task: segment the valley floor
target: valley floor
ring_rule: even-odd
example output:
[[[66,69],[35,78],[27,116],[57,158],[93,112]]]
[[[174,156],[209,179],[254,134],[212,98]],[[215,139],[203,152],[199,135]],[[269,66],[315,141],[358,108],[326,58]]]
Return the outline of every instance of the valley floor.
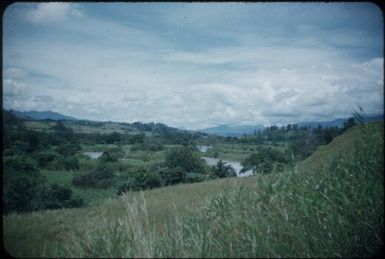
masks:
[[[3,230],[4,246],[10,255],[17,257],[205,257],[364,257],[376,255],[383,246],[384,236],[383,207],[384,203],[383,168],[384,159],[383,146],[383,124],[379,124],[364,132],[357,127],[338,137],[330,144],[318,150],[310,157],[291,171],[241,178],[226,178],[191,184],[183,184],[140,192],[131,192],[117,199],[107,199],[95,205],[85,208],[50,210],[3,216]]]

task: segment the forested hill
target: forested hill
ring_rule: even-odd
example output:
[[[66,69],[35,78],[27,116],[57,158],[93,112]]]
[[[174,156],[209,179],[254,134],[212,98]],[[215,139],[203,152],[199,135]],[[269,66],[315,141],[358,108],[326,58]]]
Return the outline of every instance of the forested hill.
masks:
[[[107,122],[79,119],[50,111],[33,111],[23,112],[11,110],[3,110],[3,114],[12,114],[25,122],[26,126],[36,130],[47,129],[52,125],[56,125],[56,121],[60,121],[70,127],[76,132],[93,133],[97,132],[102,133],[110,133],[114,132],[123,133],[135,133],[143,132],[164,134],[185,131],[176,128],[170,127],[164,124],[151,122],[149,123],[137,122],[131,123],[119,122],[105,121]]]

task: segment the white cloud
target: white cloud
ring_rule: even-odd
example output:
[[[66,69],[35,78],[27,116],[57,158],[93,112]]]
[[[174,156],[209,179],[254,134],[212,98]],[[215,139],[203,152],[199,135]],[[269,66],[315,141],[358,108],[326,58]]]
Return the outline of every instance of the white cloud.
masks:
[[[312,24],[305,26],[299,23],[285,31],[285,26],[275,27],[264,22],[262,18],[246,28],[231,25],[235,22],[243,23],[245,17],[268,16],[261,11],[256,13],[238,9],[229,16],[237,18],[232,21],[226,14],[231,9],[223,8],[218,11],[213,5],[202,14],[199,8],[193,8],[191,17],[189,8],[169,18],[154,17],[161,25],[152,23],[142,24],[131,17],[120,22],[112,18],[98,19],[92,17],[92,12],[82,13],[75,4],[48,3],[36,5],[27,12],[28,19],[34,23],[29,37],[22,35],[17,38],[11,33],[5,35],[5,79],[6,106],[24,110],[29,107],[44,110],[48,107],[75,117],[99,120],[154,121],[187,128],[199,128],[227,123],[252,124],[288,123],[327,115],[332,118],[347,115],[359,104],[370,112],[378,112],[383,106],[383,57],[351,55],[343,49],[332,45],[343,43],[356,34],[343,35],[331,45],[324,37],[328,31]],[[275,25],[284,16],[285,7],[273,13]],[[180,33],[197,41],[196,46],[178,34],[175,28],[183,29]],[[207,42],[205,37],[213,31],[217,41]],[[45,103],[37,97],[43,94],[54,99],[45,98]],[[40,29],[47,24],[55,24],[55,27]],[[321,32],[323,36],[319,37],[311,31]],[[228,41],[222,44],[223,37],[227,37]],[[359,40],[353,44],[362,45]],[[87,11],[85,4],[81,10]],[[214,22],[212,14],[218,18]],[[222,26],[222,21],[226,21],[226,26]],[[159,32],[153,28],[163,28]]]
[[[73,4],[68,3],[52,2],[47,3],[40,3],[35,6],[37,7],[28,11],[25,18],[30,21],[37,24],[42,24],[47,25],[65,22],[69,19],[74,18],[78,18],[83,16],[83,13]]]
[[[26,86],[25,83],[19,82],[15,80],[9,78],[5,78],[4,80],[3,78],[3,92],[4,96],[16,96],[20,94],[25,87]]]

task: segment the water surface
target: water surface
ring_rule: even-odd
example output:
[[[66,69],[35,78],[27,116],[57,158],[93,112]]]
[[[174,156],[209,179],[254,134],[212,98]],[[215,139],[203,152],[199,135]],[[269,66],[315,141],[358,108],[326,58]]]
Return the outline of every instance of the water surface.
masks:
[[[83,154],[91,158],[92,159],[96,159],[100,157],[103,153],[104,152],[96,151],[93,151],[89,152],[83,152]]]

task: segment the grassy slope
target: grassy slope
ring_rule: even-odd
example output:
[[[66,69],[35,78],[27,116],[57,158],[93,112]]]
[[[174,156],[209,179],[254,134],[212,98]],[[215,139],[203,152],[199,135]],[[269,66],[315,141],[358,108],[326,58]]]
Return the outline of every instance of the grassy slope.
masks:
[[[139,193],[131,193],[117,200],[107,200],[100,205],[88,208],[45,211],[3,217],[5,247],[13,256],[75,256],[153,257],[155,256],[232,257],[244,256],[249,257],[283,256],[302,257],[367,255],[374,252],[379,242],[383,242],[383,221],[381,212],[383,205],[383,176],[377,174],[378,165],[373,167],[362,164],[362,161],[375,164],[377,160],[370,160],[375,156],[370,154],[360,159],[352,157],[340,162],[340,167],[327,168],[322,171],[316,171],[331,164],[332,160],[343,152],[354,149],[355,141],[362,134],[357,127],[338,137],[329,145],[321,148],[305,161],[298,166],[298,172],[287,172],[271,175],[215,180],[203,183],[172,186]],[[375,123],[369,127],[374,133],[370,137],[383,145],[383,124]]]
[[[309,157],[303,161],[298,164],[298,169],[304,171],[308,170],[312,170],[320,168],[327,166],[335,159],[341,156],[345,152],[351,150],[355,148],[357,144],[357,140],[362,136],[362,132],[359,125],[354,127],[349,129],[341,135],[336,137],[332,142],[327,145],[321,146]],[[382,120],[378,122],[373,122],[369,123],[368,133],[372,136],[373,139],[382,139],[384,125]]]
[[[9,251],[11,255],[18,257],[31,256],[41,256],[42,251],[46,248],[49,255],[50,253],[49,249],[53,249],[56,245],[64,240],[68,236],[78,235],[82,232],[88,232],[98,224],[99,224],[101,219],[106,220],[113,221],[124,216],[127,211],[127,202],[131,203],[135,200],[140,199],[140,193],[133,193],[117,200],[107,200],[97,206],[87,208],[44,211],[25,214],[7,216],[3,218],[4,228],[4,236],[5,248]],[[206,199],[213,195],[218,191],[222,191],[226,188],[232,188],[242,182],[247,182],[246,179],[224,179],[195,184],[188,184],[166,187],[143,192],[147,205],[148,213],[152,216],[156,217],[159,225],[171,218],[172,219],[176,210],[182,212],[188,209],[190,213],[195,213],[197,209],[203,205]]]

